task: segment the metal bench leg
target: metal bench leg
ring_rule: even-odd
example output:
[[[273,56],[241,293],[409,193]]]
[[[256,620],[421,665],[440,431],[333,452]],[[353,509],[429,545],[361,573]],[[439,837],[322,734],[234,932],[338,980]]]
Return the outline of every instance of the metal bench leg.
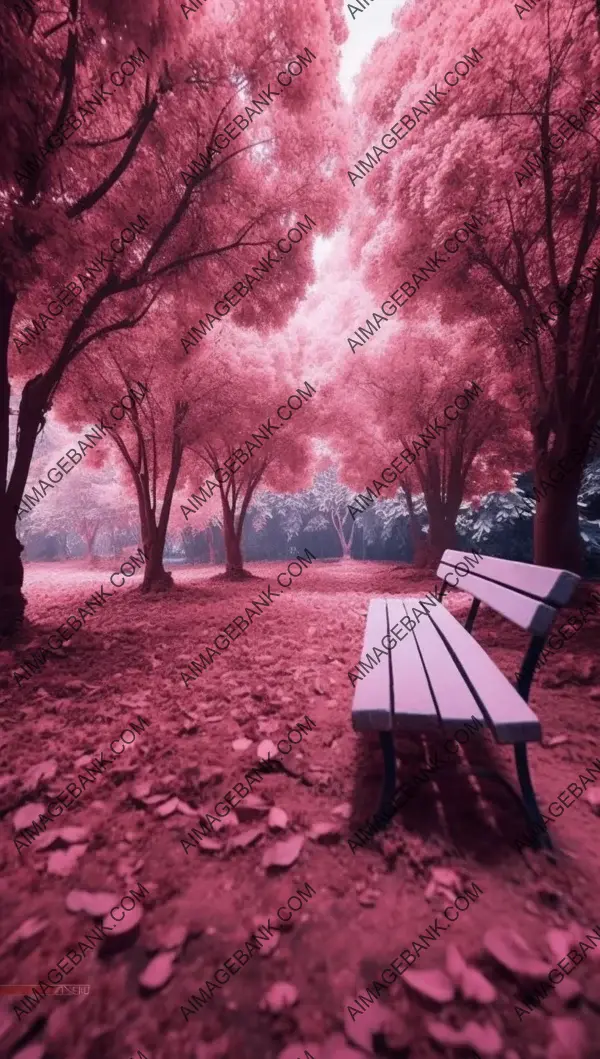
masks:
[[[393,731],[380,731],[379,736],[384,762],[384,775],[380,799],[379,813],[382,813],[390,809],[396,786],[396,763]]]
[[[530,775],[527,754],[527,744],[524,742],[514,743],[515,759],[517,772],[521,789],[523,802],[532,828],[534,832],[532,839],[533,848],[543,848],[552,850],[553,846],[538,806],[535,795]]]

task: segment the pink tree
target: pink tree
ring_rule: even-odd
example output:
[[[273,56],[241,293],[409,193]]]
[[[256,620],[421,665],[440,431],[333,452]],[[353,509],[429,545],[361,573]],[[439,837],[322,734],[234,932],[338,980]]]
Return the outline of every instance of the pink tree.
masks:
[[[353,494],[351,490],[338,480],[336,469],[331,467],[317,474],[314,485],[307,498],[309,509],[316,510],[320,514],[313,515],[303,528],[307,531],[321,529],[333,525],[340,544],[343,559],[350,559],[356,524],[349,513],[349,507]]]
[[[444,550],[455,545],[455,523],[462,502],[492,488],[510,488],[510,465],[524,453],[524,431],[515,421],[507,376],[496,373],[493,354],[482,350],[479,327],[443,329],[430,309],[428,320],[413,319],[413,323],[370,350],[368,355],[347,356],[346,364],[323,398],[327,434],[341,453],[341,475],[370,504],[366,488],[371,487],[374,496],[392,497],[400,487],[406,502],[416,563],[435,564]],[[429,524],[426,542],[423,537],[414,509],[414,494],[424,495]],[[344,395],[342,408],[331,400],[333,389]],[[366,508],[351,504],[353,519]],[[462,398],[459,407],[452,405],[456,397]],[[474,395],[471,399],[465,397],[466,388]],[[380,473],[387,467],[385,479]]]
[[[102,446],[97,449],[95,459],[103,461],[116,458],[137,504],[141,539],[148,558],[144,568],[143,591],[168,589],[172,584],[172,576],[164,570],[163,556],[173,497],[184,454],[184,425],[191,406],[208,396],[178,351],[174,354],[160,342],[160,325],[149,315],[132,350],[109,340],[104,347],[103,356],[91,356],[75,365],[68,388],[58,401],[58,413],[71,422],[83,416],[95,422],[103,421],[107,427],[107,436]],[[158,340],[161,352],[155,356],[146,345]]]
[[[94,439],[95,432],[90,420],[81,423],[81,430],[73,431],[55,421],[45,430],[32,463],[24,501],[18,517],[19,534],[23,541],[33,532],[62,535],[66,541],[74,535],[83,539],[86,547],[86,558],[91,559],[101,534],[127,525],[132,512],[119,489],[115,468],[109,462],[106,467],[100,466],[110,454],[110,441],[106,438]],[[64,476],[57,466],[57,461],[63,460],[68,449],[81,455],[80,462]],[[92,430],[91,441],[78,450],[78,444],[87,430]],[[37,487],[40,481],[46,483],[43,491]]]
[[[234,330],[230,341],[216,339],[203,376],[205,384],[211,386],[210,414],[190,418],[187,439],[191,455],[196,457],[193,478],[190,463],[188,471],[188,495],[181,501],[181,511],[186,519],[192,519],[197,510],[214,511],[215,493],[220,501],[226,557],[226,577],[234,578],[245,577],[242,548],[242,538],[246,517],[259,486],[276,490],[299,489],[308,482],[314,420],[309,402],[316,400],[305,385],[298,348],[290,334],[283,343],[281,337],[266,342]],[[288,397],[301,391],[305,395],[294,402],[304,406],[293,411],[286,403]]]
[[[482,9],[478,0],[459,6],[427,0],[396,14],[396,32],[376,47],[360,81],[359,104],[365,115],[358,154],[405,114],[408,139],[380,160],[377,170],[356,183],[355,249],[382,300],[436,249],[443,255],[439,275],[418,292],[419,305],[429,304],[434,282],[442,300],[444,319],[462,322],[477,314],[488,328],[488,343],[497,349],[498,371],[505,371],[507,361],[524,398],[523,420],[531,432],[531,453],[538,499],[534,535],[535,560],[542,564],[579,570],[581,558],[576,499],[589,438],[600,413],[600,374],[597,368],[597,336],[600,319],[600,272],[590,273],[586,294],[573,298],[598,250],[598,162],[585,87],[594,84],[600,66],[597,14],[593,0],[551,0],[530,10],[490,5]],[[459,249],[452,236],[471,216],[491,218]],[[440,93],[436,104],[417,113],[412,108],[435,80]],[[376,208],[378,224],[369,231],[365,200]],[[439,19],[444,23],[444,59],[439,55]],[[530,341],[515,341],[525,327],[531,328]],[[563,460],[569,461],[572,471],[555,475]],[[415,309],[409,305],[401,311],[410,320]],[[494,340],[502,332],[503,352]],[[574,115],[571,126],[563,115]]]
[[[13,18],[8,18],[8,46],[4,48],[6,80],[12,84],[4,102],[8,142],[0,162],[8,191],[4,198],[2,248],[5,261],[0,300],[0,633],[11,633],[23,613],[21,548],[15,524],[39,431],[64,380],[84,353],[92,353],[106,337],[137,328],[155,301],[165,309],[177,298],[187,302],[183,331],[247,270],[249,255],[265,253],[298,217],[313,212],[321,234],[331,231],[344,201],[329,159],[341,156],[344,131],[336,120],[338,46],[346,35],[342,18],[325,0],[310,0],[292,12],[267,6],[258,20],[252,0],[242,0],[224,35],[221,5],[203,8],[201,18],[185,20],[178,6],[125,0],[119,11],[119,35],[110,32],[112,7],[94,9],[96,36],[88,40],[89,21],[73,0],[64,19],[44,10],[40,15],[44,43],[30,40]],[[190,161],[214,139],[270,82],[310,40],[319,40],[319,52],[260,115],[260,128],[245,127],[244,138],[189,174]],[[277,326],[289,313],[288,290],[297,298],[311,271],[302,255],[293,253],[272,288],[278,292],[268,325]],[[65,125],[92,85],[108,86],[101,112],[88,121],[89,108]],[[20,388],[14,463],[9,473],[10,374]],[[147,219],[133,246],[108,247],[138,217],[142,208]],[[52,146],[40,166],[27,161],[50,133]],[[70,282],[73,299],[61,310],[54,296]],[[263,324],[244,306],[238,314],[240,322]],[[125,61],[133,68],[123,88],[121,68]],[[206,305],[198,305],[200,289],[211,293]],[[53,320],[45,309],[51,301],[59,318]],[[177,331],[169,341],[179,344]]]
[[[183,547],[186,552],[186,543],[193,539],[194,534],[204,533],[209,557],[209,565],[216,565],[216,551],[219,535],[222,531],[222,516],[220,511],[215,509],[214,505],[199,508],[194,513],[192,521],[188,521],[189,513],[183,514],[180,508],[186,504],[179,505],[173,504],[169,525],[170,531],[180,533]]]

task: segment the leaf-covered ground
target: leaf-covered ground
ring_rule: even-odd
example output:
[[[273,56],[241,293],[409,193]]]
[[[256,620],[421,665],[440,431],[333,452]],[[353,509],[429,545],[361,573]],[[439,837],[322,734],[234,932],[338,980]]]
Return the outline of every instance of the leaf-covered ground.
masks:
[[[512,971],[486,949],[485,931],[514,929],[550,967],[560,958],[548,945],[563,943],[552,927],[582,939],[598,925],[598,818],[586,796],[552,824],[560,851],[555,862],[513,848],[522,826],[510,799],[496,783],[451,772],[424,787],[371,846],[352,854],[345,839],[376,807],[381,766],[377,742],[354,734],[350,721],[352,691],[346,672],[360,657],[368,599],[375,594],[424,594],[433,587],[430,577],[384,563],[321,562],[309,569],[187,690],[179,673],[286,566],[286,562],[248,564],[255,579],[235,584],[213,579],[215,567],[175,568],[176,590],[165,596],[142,597],[135,577],[34,677],[16,690],[13,659],[37,644],[103,583],[119,564],[30,564],[25,577],[31,627],[16,651],[2,651],[2,749],[0,767],[2,918],[0,949],[3,983],[36,983],[101,919],[66,908],[72,890],[124,894],[139,881],[148,889],[141,922],[116,945],[97,946],[66,981],[90,982],[89,996],[47,997],[19,1021],[12,1010],[19,997],[5,997],[0,1018],[0,1045],[5,1055],[33,1059],[126,1059],[140,1051],[149,1059],[302,1059],[305,1049],[316,1059],[349,1059],[370,1053],[424,1059],[438,1055],[549,1059],[600,1055],[600,945],[537,1009],[519,1019],[514,1009],[527,991],[524,959],[501,932],[493,936]],[[531,748],[530,761],[539,803],[544,808],[598,756],[597,624],[593,620],[537,675],[531,701],[543,724],[544,744]],[[216,834],[212,850],[184,852],[180,839],[253,766],[263,740],[276,742],[307,715],[317,724],[285,759],[287,772],[268,775],[253,789],[264,805]],[[21,856],[13,843],[15,815],[76,783],[79,759],[104,751],[139,714],[151,724]],[[440,940],[421,953],[413,970],[443,970],[445,975],[397,982],[353,1022],[345,1007],[446,908],[449,893],[474,881],[483,893]],[[269,917],[307,882],[315,891],[271,950],[262,950],[186,1022],[180,1008]],[[509,678],[514,674],[528,641],[524,634],[483,607],[474,631]],[[468,762],[500,768],[513,780],[513,755],[485,736],[464,747]],[[399,779],[416,772],[428,749],[418,736],[398,736]],[[305,839],[295,862],[275,875],[262,864],[266,853],[293,835]],[[467,961],[479,1001],[468,997],[453,944]],[[463,620],[470,599],[456,591],[447,603]],[[280,807],[288,817],[285,829],[276,832],[267,807]],[[143,989],[139,978],[159,954],[149,973],[156,988]],[[84,830],[50,839],[47,834],[68,826]],[[438,1003],[424,995],[434,990],[454,997]]]

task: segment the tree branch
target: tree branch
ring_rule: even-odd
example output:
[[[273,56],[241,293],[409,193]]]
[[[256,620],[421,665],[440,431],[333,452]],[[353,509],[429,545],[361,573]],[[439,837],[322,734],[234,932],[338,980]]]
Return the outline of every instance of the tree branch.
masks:
[[[159,289],[150,299],[146,306],[142,309],[138,315],[131,318],[122,319],[109,325],[103,327],[85,337],[79,344],[72,347],[70,360],[75,358],[82,350],[92,342],[110,333],[120,330],[133,328],[143,319],[160,293]]]
[[[134,125],[131,125],[125,132],[120,135],[107,140],[93,141],[79,141],[72,146],[75,146],[88,149],[106,146],[123,141],[131,136],[134,130]]]
[[[129,143],[120,160],[94,190],[81,197],[78,201],[67,209],[66,216],[70,219],[89,209],[101,199],[116,182],[128,166],[135,154],[143,135],[153,118],[158,107],[158,97],[156,93],[150,103],[142,107],[138,119],[138,123]]]
[[[75,83],[77,48],[77,33],[73,30],[69,30],[65,54],[61,62],[58,89],[64,82],[64,88],[62,102],[52,130],[47,139],[51,138],[65,121],[72,101]],[[27,180],[23,194],[23,201],[25,205],[29,205],[35,199],[37,192],[42,169],[40,169]]]
[[[64,26],[69,24],[69,19],[65,18],[64,20],[49,30],[42,32],[42,39],[47,39]]]

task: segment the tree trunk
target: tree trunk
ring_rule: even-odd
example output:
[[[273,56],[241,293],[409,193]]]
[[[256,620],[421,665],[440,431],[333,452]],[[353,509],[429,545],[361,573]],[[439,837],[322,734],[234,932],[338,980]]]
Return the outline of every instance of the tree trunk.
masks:
[[[547,488],[541,483],[548,482],[547,461],[543,460],[546,466],[538,466],[535,470],[535,487],[540,498],[537,502],[534,520],[534,560],[536,564],[567,570],[580,574],[583,567],[583,553],[579,525],[577,501],[582,471],[582,466],[574,469],[558,484]]]
[[[8,511],[4,497],[1,502],[2,509],[0,516],[0,636],[10,636],[19,630],[23,622],[26,600],[22,592],[24,572],[21,556],[24,547],[17,538],[14,515]]]
[[[91,530],[88,524],[84,525],[83,530],[86,546],[86,559],[90,561],[93,557],[93,549],[100,525],[99,521]]]
[[[246,572],[243,565],[243,559],[240,544],[240,535],[236,534],[234,527],[234,522],[233,517],[227,504],[223,511],[224,518],[223,523],[223,528],[226,562],[226,576],[234,578],[240,578],[246,576]]]
[[[245,484],[245,491],[239,512],[236,517],[236,509],[241,495],[242,485],[238,485],[236,489],[231,490],[231,482],[225,487],[219,480],[219,485],[222,507],[222,529],[225,549],[226,563],[225,577],[233,579],[248,578],[252,576],[244,569],[241,545],[244,523],[255,491],[266,469],[267,461],[263,460],[249,476]]]
[[[426,539],[418,520],[415,514],[411,487],[404,485],[402,487],[408,509],[409,531],[413,552],[413,564],[418,567],[425,567],[427,564],[427,551],[425,545]]]
[[[338,530],[338,537],[339,541],[342,551],[342,559],[349,559],[351,556],[351,542],[346,541],[343,533]]]
[[[0,636],[11,636],[22,626],[26,602],[22,589],[24,573],[21,555],[23,548],[17,536],[17,515],[9,499],[7,488],[10,428],[9,421],[10,399],[10,386],[8,372],[8,346],[12,315],[16,299],[5,280],[0,279]]]
[[[146,562],[141,590],[144,594],[150,591],[166,592],[173,587],[173,579],[171,574],[164,569],[163,559],[166,531],[161,534],[156,527],[152,527],[149,540],[144,540],[143,547],[149,557]]]
[[[429,528],[426,541],[422,548],[422,565],[434,567],[438,564],[444,551],[449,548],[456,548],[456,520],[460,506],[460,498],[457,503],[448,499],[444,502],[437,497],[433,498],[425,494],[429,519]]]
[[[145,517],[142,521],[142,527],[145,523],[148,539],[148,545],[144,542],[144,548],[149,555],[144,572],[144,576],[141,590],[145,593],[151,590],[165,592],[173,587],[173,578],[170,572],[165,571],[163,563],[164,550],[173,495],[182,461],[183,447],[178,429],[182,419],[183,404],[177,406],[174,424],[170,469],[165,489],[159,522],[156,526],[155,511],[151,508],[147,476],[142,479],[145,504]]]
[[[164,493],[160,516],[157,523],[157,512],[156,479],[151,477],[148,461],[146,441],[135,412],[132,415],[132,424],[137,435],[139,450],[143,457],[138,468],[134,463],[121,437],[116,433],[112,438],[125,459],[133,480],[137,495],[143,548],[146,555],[146,562],[141,590],[144,594],[150,591],[168,591],[173,585],[172,575],[164,569],[163,556],[173,495],[182,460],[183,448],[179,431],[187,410],[187,402],[177,402],[174,413],[170,467]],[[156,474],[156,464],[152,465]]]
[[[5,484],[7,475],[8,453],[8,415],[10,391],[6,363],[0,367],[0,402],[0,465],[3,472],[0,476],[0,573],[0,630],[3,635],[10,635],[22,625],[26,600],[22,593],[23,569],[21,554],[23,550],[17,537],[17,518],[26,484],[38,432],[44,423],[48,397],[48,387],[45,378],[40,374],[26,383],[22,392],[17,425],[17,442],[15,458],[8,488]],[[7,356],[7,350],[2,348],[4,339],[3,300],[0,286],[0,356]]]
[[[344,534],[343,521],[335,511],[331,511],[331,515],[332,523],[336,531],[342,551],[342,559],[346,560],[351,558],[351,552],[352,544],[356,523],[353,522],[352,528],[349,540],[347,541]]]
[[[209,554],[209,565],[215,565],[216,561],[216,557],[214,537],[214,532],[213,527],[209,525],[206,531],[207,535],[207,539]]]
[[[456,513],[449,511],[446,505],[441,511],[436,511],[432,518],[430,514],[430,525],[427,544],[434,563],[438,563],[445,549],[456,547]]]

